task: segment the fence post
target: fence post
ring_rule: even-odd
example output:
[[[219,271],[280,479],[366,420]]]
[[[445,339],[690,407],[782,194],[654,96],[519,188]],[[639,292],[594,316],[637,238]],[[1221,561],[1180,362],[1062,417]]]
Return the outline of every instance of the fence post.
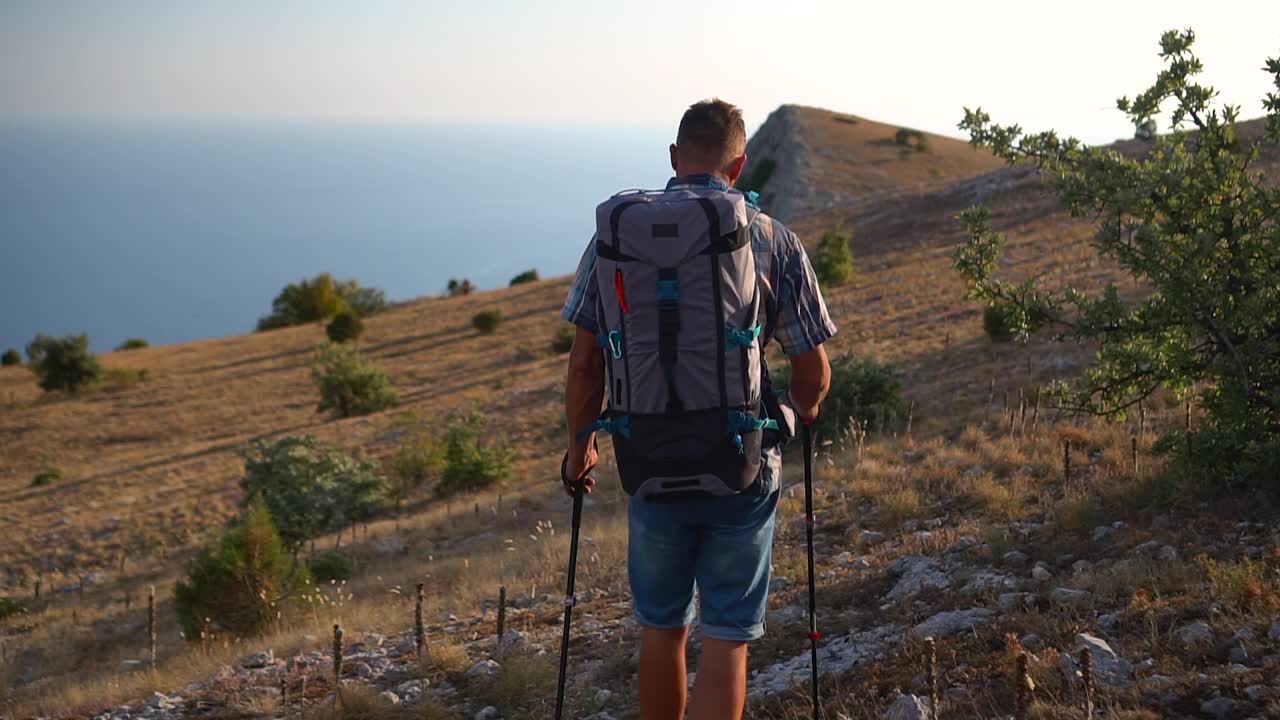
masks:
[[[343,656],[343,632],[338,624],[334,624],[333,629],[333,662],[334,684],[334,705],[337,706],[339,702],[340,688],[340,679],[342,670]]]
[[[1038,417],[1040,412],[1041,400],[1041,390],[1038,386],[1035,393],[1034,406],[1032,418],[1032,431],[1035,432],[1038,426]]]
[[[938,686],[936,642],[934,638],[930,637],[925,639],[926,645],[926,670],[929,687],[930,707],[930,720],[937,720],[941,717],[940,698]]]
[[[1028,672],[1028,656],[1027,652],[1020,652],[1016,660],[1015,695],[1015,720],[1026,720],[1030,702],[1030,696],[1033,685]]]
[[[915,404],[915,400],[912,400],[909,404],[907,417],[906,432],[908,439],[911,437],[912,433],[913,419]]]
[[[38,576],[34,583],[34,600],[39,602],[41,595],[41,590],[42,578]]]
[[[1064,467],[1064,484],[1069,484],[1071,475],[1071,439],[1064,439],[1063,469]]]
[[[280,681],[281,705],[282,717],[287,717],[288,715],[289,697],[288,692],[288,681],[287,674],[282,671]]]
[[[1092,664],[1092,656],[1091,651],[1088,647],[1084,647],[1081,651],[1080,656],[1080,662],[1083,686],[1084,690],[1085,716],[1088,720],[1094,719],[1094,682]]]
[[[995,381],[993,377],[989,382],[989,387],[988,402],[986,408],[984,419],[985,420],[989,419],[990,413],[994,398],[994,389]]]
[[[417,657],[421,660],[423,657],[425,645],[425,630],[423,622],[424,583],[418,582],[416,586],[415,619],[415,645]]]
[[[506,602],[506,589],[504,584],[500,589],[497,617],[497,647],[501,649],[504,638],[504,634]]]
[[[1139,474],[1138,441],[1138,437],[1136,434],[1131,437],[1131,452],[1133,472],[1136,478]]]
[[[157,664],[157,618],[155,598],[155,585],[150,585],[148,593],[148,621],[147,623],[148,631],[149,664],[152,671],[156,670]]]

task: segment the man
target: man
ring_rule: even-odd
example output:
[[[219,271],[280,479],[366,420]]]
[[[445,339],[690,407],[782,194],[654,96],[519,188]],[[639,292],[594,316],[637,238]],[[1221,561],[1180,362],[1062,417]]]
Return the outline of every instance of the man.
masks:
[[[639,675],[641,720],[680,720],[686,709],[685,647],[694,613],[694,588],[698,588],[704,641],[689,709],[691,720],[741,719],[746,697],[747,643],[763,634],[781,464],[780,449],[765,449],[759,479],[742,493],[683,503],[658,503],[632,497],[629,504],[629,575],[641,637]],[[763,343],[778,340],[793,369],[788,398],[803,422],[812,422],[829,387],[830,369],[823,345],[835,332],[806,253],[795,235],[779,222],[762,214],[751,225],[750,238],[761,292],[766,296]],[[567,477],[583,481],[587,493],[595,482],[587,475],[597,462],[594,434],[579,435],[598,418],[605,395],[606,363],[598,342],[596,249],[593,241],[582,258],[562,316],[577,326],[566,379],[566,408],[569,431]],[[667,188],[700,187],[727,190],[736,182],[746,161],[746,133],[740,109],[719,99],[692,104],[681,119],[675,144],[670,146],[670,162],[676,175]]]

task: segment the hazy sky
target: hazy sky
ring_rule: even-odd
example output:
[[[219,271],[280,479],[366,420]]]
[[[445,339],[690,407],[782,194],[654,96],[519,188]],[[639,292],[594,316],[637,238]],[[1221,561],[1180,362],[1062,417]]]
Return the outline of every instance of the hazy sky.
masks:
[[[929,2],[682,1],[468,0],[215,0],[0,0],[0,119],[326,119],[544,124],[672,126],[689,101],[716,94],[744,106],[752,126],[783,102],[814,104],[890,122],[953,134],[964,105],[983,105],[998,119],[1037,129],[1051,126],[1095,142],[1132,134],[1113,106],[1115,97],[1143,90],[1159,67],[1156,42],[1162,29],[1194,27],[1208,80],[1252,118],[1270,84],[1261,69],[1265,57],[1280,55],[1280,1],[1231,1]]]

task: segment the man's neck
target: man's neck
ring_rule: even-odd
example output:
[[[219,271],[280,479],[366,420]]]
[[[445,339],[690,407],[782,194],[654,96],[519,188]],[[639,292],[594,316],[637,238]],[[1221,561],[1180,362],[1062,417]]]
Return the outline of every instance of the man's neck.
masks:
[[[722,182],[726,185],[732,185],[727,176],[721,171],[717,169],[711,169],[689,168],[681,167],[677,169],[677,177],[687,177],[703,175],[710,176]]]

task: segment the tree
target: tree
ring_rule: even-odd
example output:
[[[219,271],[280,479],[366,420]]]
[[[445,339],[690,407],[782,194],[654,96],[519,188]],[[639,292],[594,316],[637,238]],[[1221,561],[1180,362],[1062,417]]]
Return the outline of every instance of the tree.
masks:
[[[472,317],[472,324],[474,328],[482,334],[491,334],[500,326],[504,318],[500,310],[494,309],[490,309],[479,312]]]
[[[849,246],[852,239],[852,232],[843,232],[827,231],[819,242],[814,260],[815,273],[821,284],[832,287],[846,284],[854,277],[855,271],[852,253]]]
[[[447,292],[450,297],[457,297],[471,294],[474,290],[474,285],[469,279],[465,279],[460,280],[456,278],[452,278],[448,281],[447,288]]]
[[[131,338],[124,341],[116,347],[116,351],[125,351],[139,349],[144,349],[149,347],[149,342],[142,338]]]
[[[388,306],[384,293],[379,289],[361,287],[356,280],[338,281],[329,273],[321,273],[312,278],[289,284],[273,300],[271,314],[260,319],[257,330],[262,331],[323,321],[333,317],[344,310],[350,309],[364,317],[383,311]]]
[[[101,369],[96,357],[89,349],[87,334],[57,338],[39,334],[26,348],[31,368],[39,378],[39,386],[46,391],[64,390],[74,392],[97,381],[101,375]]]
[[[185,636],[190,642],[198,639],[204,630],[206,619],[221,629],[240,635],[256,634],[264,630],[290,600],[306,587],[307,575],[305,569],[297,566],[286,551],[268,508],[260,498],[248,503],[244,516],[224,534],[215,546],[202,549],[190,565],[186,578],[176,583],[174,591],[174,607]]]
[[[474,412],[467,415],[449,414],[444,440],[444,465],[437,491],[441,495],[448,495],[462,490],[479,489],[506,478],[510,470],[515,453],[500,440],[485,442],[481,436],[484,425],[484,417]]]
[[[326,328],[326,334],[330,341],[336,343],[341,343],[358,340],[364,332],[364,324],[359,313],[349,308],[335,315]]]
[[[16,366],[22,364],[22,359],[20,353],[15,349],[7,349],[0,357],[0,366],[8,367],[9,366]]]
[[[1089,147],[1051,131],[1029,134],[1017,126],[995,125],[985,111],[966,109],[961,125],[973,142],[1011,163],[1031,162],[1074,216],[1101,218],[1094,242],[1096,250],[1147,286],[1150,292],[1139,301],[1124,301],[1114,286],[1092,296],[1071,287],[1050,291],[1035,280],[1017,282],[997,277],[995,268],[1006,239],[993,231],[988,210],[979,206],[961,214],[969,239],[955,254],[955,266],[968,283],[971,298],[1002,303],[1014,334],[1024,339],[1038,316],[1057,326],[1064,341],[1096,343],[1098,355],[1081,379],[1056,388],[1062,407],[1117,418],[1161,387],[1196,395],[1206,415],[1194,439],[1196,467],[1229,485],[1280,478],[1280,223],[1280,192],[1252,168],[1263,146],[1280,144],[1280,92],[1266,96],[1267,128],[1258,139],[1244,140],[1237,130],[1238,107],[1212,107],[1217,92],[1194,81],[1203,66],[1191,51],[1195,36],[1191,30],[1166,32],[1161,39],[1161,55],[1167,64],[1152,86],[1133,99],[1121,98],[1116,105],[1140,131],[1169,108],[1170,134],[1154,138],[1134,156],[1105,147]],[[1280,59],[1269,59],[1265,67],[1280,90]],[[1167,449],[1175,445],[1173,437],[1160,444]]]
[[[536,269],[529,269],[518,274],[511,279],[509,285],[513,287],[522,284],[536,282],[540,279]]]
[[[322,445],[310,436],[289,436],[274,442],[260,441],[249,444],[240,452],[245,464],[245,474],[239,483],[245,494],[244,506],[248,506],[260,498],[270,511],[284,543],[291,549],[296,549],[309,539],[340,530],[355,522],[368,519],[386,506],[389,485],[373,465],[357,461],[334,448]]]
[[[321,400],[317,408],[319,412],[332,410],[337,417],[344,418],[368,414],[392,407],[398,401],[398,393],[385,372],[374,365],[356,350],[347,346],[331,345],[318,352],[311,369],[313,381],[320,393]]]

